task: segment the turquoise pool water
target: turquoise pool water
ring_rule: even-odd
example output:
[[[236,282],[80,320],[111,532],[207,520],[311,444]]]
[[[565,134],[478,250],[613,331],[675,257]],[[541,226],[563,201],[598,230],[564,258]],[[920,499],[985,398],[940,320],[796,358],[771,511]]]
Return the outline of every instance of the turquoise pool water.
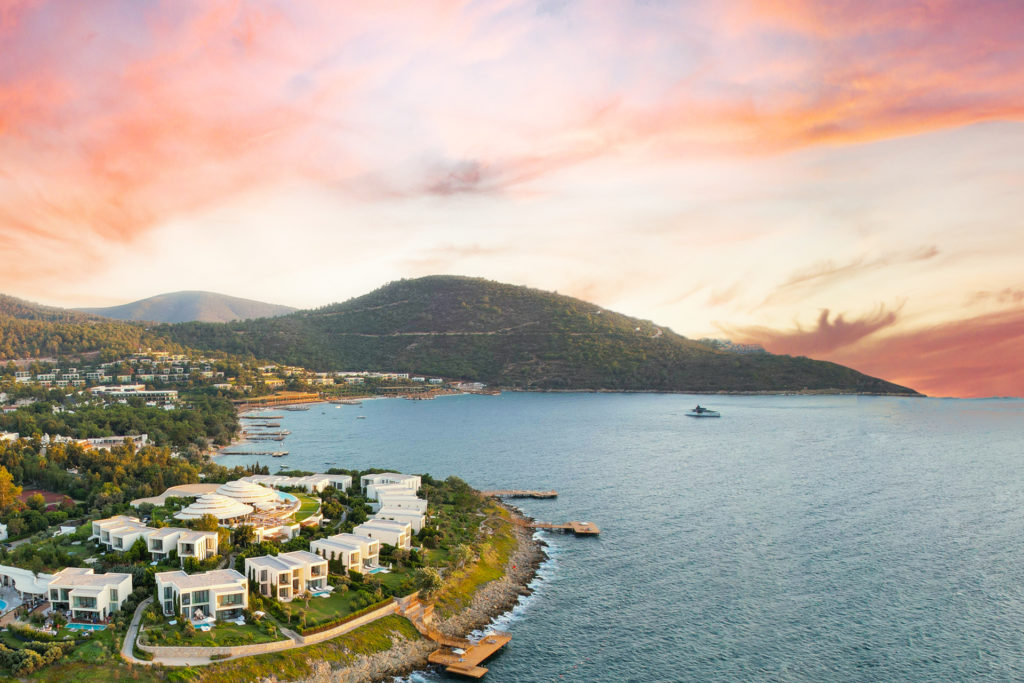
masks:
[[[70,623],[65,626],[69,630],[83,630],[100,631],[107,629],[106,625],[97,624]]]
[[[7,604],[4,600],[0,600],[0,612],[2,612],[7,609]]]
[[[385,569],[381,567],[377,567],[372,569],[367,573],[371,574],[374,574],[382,572],[386,571],[385,570]]]
[[[275,491],[275,492],[281,500],[287,503],[294,503],[298,502],[297,497],[289,493],[284,492],[280,491]]]

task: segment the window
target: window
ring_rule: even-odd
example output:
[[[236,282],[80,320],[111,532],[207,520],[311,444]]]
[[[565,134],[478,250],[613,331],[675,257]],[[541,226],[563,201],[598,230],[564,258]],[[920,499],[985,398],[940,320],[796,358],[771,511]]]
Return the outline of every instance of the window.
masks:
[[[181,596],[181,604],[184,605],[189,605],[190,603],[191,598],[191,594],[187,593],[183,593]]]
[[[268,577],[268,572],[266,569],[262,570],[261,569],[260,577],[260,581],[262,582],[266,582]]]
[[[164,599],[166,600],[170,600],[173,596],[172,592],[172,588],[168,586],[164,586]]]
[[[221,595],[217,597],[217,602],[218,608],[225,607],[239,606],[243,604],[243,593],[234,593],[236,594]]]
[[[112,588],[109,592],[109,600],[113,603],[118,601],[118,590]]]
[[[193,600],[193,604],[200,604],[209,602],[209,590],[204,590],[200,591],[196,591],[192,594]]]

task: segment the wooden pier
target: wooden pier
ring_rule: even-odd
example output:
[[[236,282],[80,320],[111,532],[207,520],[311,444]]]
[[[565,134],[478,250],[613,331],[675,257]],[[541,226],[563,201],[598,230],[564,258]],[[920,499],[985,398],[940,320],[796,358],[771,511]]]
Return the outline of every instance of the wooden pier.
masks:
[[[239,419],[250,420],[257,420],[261,421],[264,420],[283,419],[284,415],[255,415],[251,416],[245,415],[241,415]]]
[[[428,655],[428,662],[445,666],[446,672],[478,679],[483,677],[489,670],[479,665],[493,655],[511,640],[511,636],[505,633],[495,632],[485,636],[477,643],[464,648],[464,652],[460,654],[448,647],[437,650]]]
[[[484,496],[502,498],[531,498],[546,499],[557,498],[557,491],[553,490],[546,491],[524,490],[490,490],[481,492]]]
[[[256,451],[231,449],[229,450],[223,450],[218,453],[221,455],[231,455],[254,456],[266,456],[281,457],[288,455],[289,451]]]
[[[528,528],[565,531],[573,533],[577,535],[597,535],[601,532],[596,525],[590,522],[571,521],[566,523],[556,523],[531,521],[520,518],[513,518],[518,525]]]
[[[447,672],[477,679],[481,679],[488,670],[480,665],[511,640],[511,636],[505,633],[497,632],[487,634],[475,644],[464,638],[453,637],[442,634],[434,624],[434,605],[419,601],[418,592],[404,598],[395,599],[398,604],[398,614],[407,618],[422,635],[442,647],[428,655],[428,661],[445,667]]]

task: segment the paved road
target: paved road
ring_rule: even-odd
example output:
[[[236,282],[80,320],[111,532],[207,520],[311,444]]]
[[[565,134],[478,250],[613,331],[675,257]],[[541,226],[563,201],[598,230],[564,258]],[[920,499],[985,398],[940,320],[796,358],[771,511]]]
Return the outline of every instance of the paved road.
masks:
[[[154,662],[139,659],[134,656],[133,652],[133,648],[137,635],[140,621],[145,610],[152,602],[154,598],[150,597],[142,601],[138,606],[135,612],[121,649],[122,658],[131,663],[149,666]]]

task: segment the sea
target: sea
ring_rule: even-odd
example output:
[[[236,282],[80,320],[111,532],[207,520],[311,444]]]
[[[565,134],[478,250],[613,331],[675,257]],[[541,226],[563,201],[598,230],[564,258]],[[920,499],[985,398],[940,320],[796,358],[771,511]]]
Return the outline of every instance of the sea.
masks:
[[[531,594],[494,624],[514,636],[509,646],[486,663],[488,683],[540,681],[1024,681],[1024,401],[838,396],[705,396],[664,394],[504,393],[499,396],[461,395],[426,401],[368,400],[357,406],[322,404],[301,412],[283,412],[282,427],[290,430],[284,458],[224,456],[217,461],[226,465],[252,463],[306,470],[380,467],[444,478],[455,474],[476,488],[556,489],[558,499],[513,501],[539,521],[591,521],[602,529],[598,538],[538,532],[549,548]],[[698,403],[722,412],[719,419],[693,419],[684,414]],[[406,679],[415,683],[457,680],[439,672],[424,670]]]

